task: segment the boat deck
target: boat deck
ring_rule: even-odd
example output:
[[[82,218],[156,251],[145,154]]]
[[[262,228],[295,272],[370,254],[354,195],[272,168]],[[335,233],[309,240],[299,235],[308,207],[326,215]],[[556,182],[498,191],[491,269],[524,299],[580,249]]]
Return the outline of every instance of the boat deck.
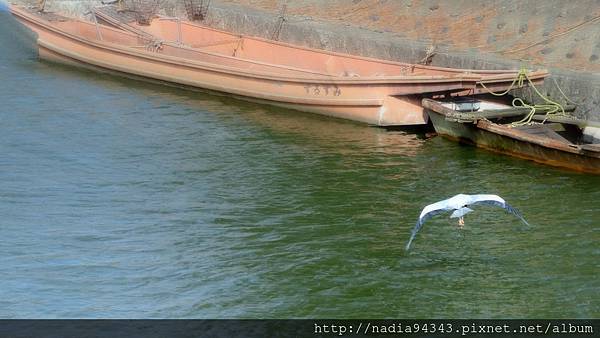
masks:
[[[271,67],[275,66],[300,74],[343,78],[372,77],[415,76],[426,76],[447,75],[446,72],[433,69],[422,69],[416,65],[368,59],[315,50],[218,30],[174,18],[159,16],[153,20],[150,25],[138,25],[130,11],[117,11],[114,6],[102,6],[94,9],[99,21],[145,37],[158,40],[165,46],[161,53],[175,53],[178,57],[191,58],[196,57],[200,54],[214,54],[253,63],[258,67],[262,66]]]
[[[562,126],[559,124],[530,124],[514,127],[514,129],[533,135],[544,137],[567,144],[571,144],[572,142],[566,138],[562,136],[556,131],[551,127],[559,128]]]
[[[310,75],[340,78],[361,78],[430,77],[435,78],[471,75],[480,77],[491,90],[506,89],[518,74],[518,70],[484,70],[460,69],[428,66],[419,64],[377,59],[293,45],[287,43],[223,31],[176,18],[158,16],[148,25],[139,25],[128,12],[117,11],[113,6],[103,6],[93,10],[100,20],[125,30],[144,36],[151,36],[168,45],[234,58],[261,65],[274,65]],[[548,74],[545,70],[529,72],[530,79],[535,83],[541,83]],[[479,85],[464,93],[480,93],[484,91]]]

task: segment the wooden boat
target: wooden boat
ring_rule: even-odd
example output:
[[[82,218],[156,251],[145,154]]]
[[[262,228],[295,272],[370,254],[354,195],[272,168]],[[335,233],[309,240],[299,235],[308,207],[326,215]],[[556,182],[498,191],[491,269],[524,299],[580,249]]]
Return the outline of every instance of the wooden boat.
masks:
[[[533,123],[522,125],[515,125],[511,123],[521,119],[531,110],[527,108],[518,108],[493,102],[481,101],[479,111],[458,111],[456,103],[451,101],[438,101],[430,99],[424,99],[422,103],[432,122],[437,133],[448,138],[473,145],[493,151],[518,157],[549,165],[595,174],[600,174],[600,123],[563,116],[546,115],[542,113],[534,115],[532,119]]]
[[[425,124],[427,120],[420,101],[423,96],[432,93],[476,93],[481,91],[479,84],[484,81],[491,90],[507,88],[517,73],[513,71],[470,71],[391,62],[309,49],[278,42],[236,35],[180,21],[156,19],[150,26],[124,29],[48,13],[41,13],[14,5],[9,8],[17,19],[38,34],[40,57],[71,64],[84,65],[183,86],[223,92],[248,100],[384,126]],[[533,81],[542,81],[548,72],[540,71],[529,74]]]

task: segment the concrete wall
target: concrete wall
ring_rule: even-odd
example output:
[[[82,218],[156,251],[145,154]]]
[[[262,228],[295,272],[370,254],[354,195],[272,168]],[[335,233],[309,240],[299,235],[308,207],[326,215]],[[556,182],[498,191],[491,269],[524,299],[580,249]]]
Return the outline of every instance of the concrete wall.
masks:
[[[548,68],[554,76],[541,88],[552,98],[563,99],[556,86],[556,82],[573,101],[580,103],[575,115],[589,119],[600,120],[600,0],[581,0],[574,2],[558,0],[504,0],[494,1],[456,0],[313,0],[292,1],[272,0],[212,0],[205,23],[210,26],[240,33],[270,38],[276,35],[279,40],[312,47],[380,58],[411,62],[419,61],[431,45],[436,46],[437,53],[433,60],[434,65],[463,68],[492,69],[528,67],[533,68]],[[100,1],[93,0],[48,0],[48,9],[81,14]],[[184,15],[182,0],[163,0],[162,13],[169,15]],[[285,22],[277,35],[278,20],[282,5],[286,5]],[[31,3],[35,0],[19,0]],[[532,95],[525,91],[524,96]]]
[[[422,59],[430,46],[435,45],[438,53],[433,59],[433,65],[462,68],[488,69],[517,68],[524,66],[532,68],[548,68],[554,76],[540,89],[551,98],[565,101],[557,87],[557,83],[572,101],[580,103],[575,115],[588,119],[600,120],[600,0],[571,2],[559,1],[524,1],[506,0],[493,2],[458,0],[443,1],[435,0],[424,1],[360,0],[308,0],[298,1],[252,0],[214,0],[205,24],[227,30],[270,38],[274,35],[282,5],[286,4],[286,21],[279,34],[279,40],[312,47],[393,60],[416,62]],[[177,1],[171,1],[172,14],[184,14]],[[524,91],[523,96],[535,98],[531,91]]]
[[[287,14],[292,15],[309,16],[318,20],[364,28],[374,31],[391,33],[397,36],[439,45],[451,46],[455,49],[494,53],[515,59],[523,59],[551,66],[562,67],[566,61],[568,69],[600,73],[600,0],[563,1],[559,0],[499,0],[493,1],[451,0],[304,0],[287,2]],[[273,13],[277,12],[283,1],[267,0],[221,0],[225,2],[241,4]]]

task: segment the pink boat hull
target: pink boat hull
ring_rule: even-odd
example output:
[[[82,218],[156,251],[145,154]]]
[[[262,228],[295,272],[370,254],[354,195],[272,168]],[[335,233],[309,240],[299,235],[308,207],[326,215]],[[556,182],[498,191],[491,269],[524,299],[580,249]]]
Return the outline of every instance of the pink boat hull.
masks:
[[[443,68],[416,66],[322,52],[254,38],[238,37],[238,55],[228,55],[236,45],[217,42],[231,39],[231,34],[201,27],[191,24],[177,27],[165,20],[163,26],[150,26],[150,35],[159,36],[152,28],[162,30],[164,35],[170,35],[176,28],[177,38],[193,39],[191,47],[169,42],[154,45],[140,35],[120,29],[69,18],[49,20],[44,15],[13,6],[11,10],[17,19],[37,33],[40,56],[47,59],[162,81],[181,86],[205,89],[230,94],[243,99],[382,126],[415,125],[428,123],[420,101],[424,93],[474,92],[478,90],[476,83],[482,79],[481,74],[469,74],[460,70],[447,71]],[[505,87],[510,75],[492,71],[491,76],[500,76],[502,80],[497,82]],[[267,46],[277,46],[280,51],[266,50]],[[276,64],[277,54],[283,59]]]

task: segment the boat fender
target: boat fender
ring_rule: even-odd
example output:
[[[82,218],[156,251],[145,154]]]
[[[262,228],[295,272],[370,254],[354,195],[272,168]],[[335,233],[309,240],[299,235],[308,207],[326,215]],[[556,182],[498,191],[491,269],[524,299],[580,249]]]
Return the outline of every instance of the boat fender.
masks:
[[[583,130],[583,141],[586,143],[591,143],[593,144],[600,143],[600,128],[586,126]]]

